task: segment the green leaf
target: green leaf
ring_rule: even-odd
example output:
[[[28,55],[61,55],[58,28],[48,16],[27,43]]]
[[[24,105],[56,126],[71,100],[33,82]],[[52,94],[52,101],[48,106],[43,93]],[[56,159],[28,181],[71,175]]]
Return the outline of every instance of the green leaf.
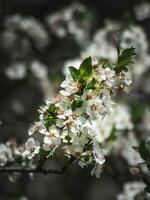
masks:
[[[96,81],[96,80],[97,79],[93,78],[90,83],[87,84],[86,89],[95,89]]]
[[[74,81],[80,80],[79,79],[79,70],[74,67],[70,66],[69,69],[71,75]]]
[[[80,100],[74,100],[72,104],[72,110],[75,111],[75,109],[81,107],[83,102]]]
[[[102,68],[110,67],[110,64],[107,59],[104,60],[103,58],[102,63]]]
[[[127,66],[133,63],[133,58],[136,54],[135,53],[135,48],[131,47],[130,48],[124,49],[124,50],[120,52],[119,48],[118,51],[118,58],[115,70],[118,74],[119,73],[122,71],[128,71]]]
[[[50,126],[56,123],[57,117],[53,116],[49,116],[45,119],[44,124],[47,129],[48,130]]]
[[[142,158],[147,161],[150,160],[150,141],[144,141],[144,139],[141,143],[139,148],[139,152]]]
[[[89,57],[84,60],[83,61],[80,66],[79,70],[80,76],[80,80],[81,82],[86,81],[87,81],[90,76],[92,73],[92,61],[91,57]]]
[[[49,155],[50,151],[47,151],[41,148],[40,151],[40,155],[41,157],[45,157]]]
[[[57,117],[58,108],[53,104],[50,104],[47,112],[44,118],[44,124],[47,129],[49,129],[50,126],[56,123]]]
[[[49,107],[48,111],[49,113],[49,114],[53,115],[57,115],[56,114],[58,110],[58,109],[54,104],[50,104]]]

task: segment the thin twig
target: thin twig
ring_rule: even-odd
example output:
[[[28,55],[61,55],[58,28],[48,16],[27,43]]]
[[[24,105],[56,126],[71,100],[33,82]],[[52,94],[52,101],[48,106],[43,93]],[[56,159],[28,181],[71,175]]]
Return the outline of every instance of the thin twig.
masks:
[[[62,170],[45,169],[32,168],[18,167],[0,167],[0,173],[22,173],[27,174],[32,173],[36,173],[40,174],[38,173],[47,174],[62,174]]]
[[[59,174],[57,175],[64,174],[66,172],[69,166],[74,160],[75,159],[71,157],[69,161],[60,169],[56,170],[57,169],[49,169],[39,168],[39,166],[37,167],[20,167],[8,166],[0,167],[0,173],[19,173],[28,174],[32,173],[37,174],[45,174],[43,175],[50,174]]]

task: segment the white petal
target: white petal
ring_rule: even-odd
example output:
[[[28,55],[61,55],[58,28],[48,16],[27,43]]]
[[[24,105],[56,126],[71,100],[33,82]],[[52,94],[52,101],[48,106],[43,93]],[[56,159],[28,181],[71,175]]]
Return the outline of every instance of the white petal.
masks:
[[[60,86],[63,88],[66,88],[68,86],[69,82],[66,80],[64,80],[61,84]]]
[[[64,125],[64,120],[60,119],[59,118],[56,122],[56,126],[60,127],[61,129]]]
[[[70,92],[69,94],[68,92],[64,90],[60,90],[60,94],[63,96],[70,96]]]
[[[44,141],[43,142],[48,145],[51,145],[52,143],[52,139],[51,141],[50,137],[45,136],[44,139]]]

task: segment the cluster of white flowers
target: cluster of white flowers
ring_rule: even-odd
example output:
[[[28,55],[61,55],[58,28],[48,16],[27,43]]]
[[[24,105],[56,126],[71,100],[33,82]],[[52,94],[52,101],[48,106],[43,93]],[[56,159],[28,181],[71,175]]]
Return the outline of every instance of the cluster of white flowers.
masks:
[[[9,79],[14,80],[20,80],[24,78],[25,78],[26,74],[27,71],[26,66],[24,63],[20,62],[21,63],[13,63],[12,65],[5,69],[5,74]]]
[[[86,7],[80,3],[74,2],[74,3],[58,12],[53,13],[55,14],[49,15],[46,19],[46,21],[52,32],[54,34],[58,37],[61,38],[65,38],[68,34],[73,35],[76,41],[80,43],[80,45],[85,44],[86,44],[89,38],[89,33],[92,25],[91,21],[92,17],[90,13],[91,12],[88,12]]]
[[[138,194],[141,194],[139,193],[143,192],[145,185],[144,183],[140,182],[127,182],[129,183],[125,183],[123,190],[123,193],[118,195],[117,200],[130,200],[143,199],[142,197],[140,198],[136,198]]]
[[[150,3],[146,1],[145,2],[137,3],[139,4],[135,5],[134,10],[136,18],[136,19],[140,21],[150,18]]]
[[[98,58],[108,59],[109,60],[113,60],[117,58],[116,44],[120,28],[119,23],[111,22],[107,21],[104,27],[101,28],[97,30],[93,36],[93,38],[92,40],[81,54],[81,56],[85,56],[90,55],[93,57]]]
[[[8,36],[10,40],[12,37],[12,41],[15,40],[15,34],[13,38],[13,36],[14,32],[18,30],[23,31],[21,32],[26,32],[29,37],[34,41],[37,48],[41,48],[45,47],[48,43],[49,39],[49,37],[42,23],[41,23],[34,18],[33,17],[29,17],[29,18],[21,16],[22,15],[16,14],[18,15],[13,15],[12,17],[7,19],[6,22],[6,28],[8,28],[9,32],[13,34]]]
[[[10,141],[5,144],[1,143],[0,146],[0,166],[6,166],[4,165],[12,163],[16,160],[15,159],[21,156],[22,158],[22,154],[24,151],[25,150],[23,145],[21,146],[17,146],[16,142],[14,141]]]
[[[4,144],[0,144],[0,166],[2,166],[6,165],[6,163],[10,161],[10,162],[13,161],[12,151],[11,150],[8,146]]]
[[[124,112],[122,118],[117,117],[122,111],[119,107],[116,109],[117,105],[113,100],[113,96],[119,89],[126,90],[130,88],[131,83],[128,79],[124,70],[124,66],[119,66],[119,61],[114,64],[94,61],[89,57],[83,61],[78,69],[71,66],[65,80],[61,84],[61,89],[59,94],[54,98],[46,101],[44,106],[40,107],[39,112],[40,113],[39,120],[29,130],[29,134],[30,138],[26,141],[24,156],[30,159],[39,154],[41,150],[47,152],[47,157],[54,154],[58,147],[63,148],[64,154],[77,160],[80,166],[84,167],[89,164],[96,163],[91,173],[96,175],[96,177],[100,177],[100,175],[105,159],[103,152],[103,146],[113,138],[118,136],[113,132],[132,128],[132,123],[130,123],[130,119]],[[42,135],[42,140],[38,141],[34,139],[37,134]],[[133,48],[124,50],[133,52]],[[122,55],[124,54],[122,50]]]
[[[89,55],[90,55],[95,58],[100,59],[104,59],[113,61],[117,58],[117,54],[116,47],[119,44],[121,48],[127,48],[131,46],[132,45],[135,47],[137,56],[136,57],[135,62],[136,68],[131,68],[129,76],[134,80],[136,80],[134,85],[138,84],[137,79],[139,82],[139,80],[144,73],[148,70],[149,70],[150,62],[148,39],[144,31],[141,26],[135,25],[129,25],[128,27],[124,27],[124,29],[122,29],[122,24],[118,22],[114,21],[108,21],[110,20],[106,21],[105,26],[97,30],[93,36],[93,37],[92,41],[88,42],[88,45],[80,52],[80,56],[79,57],[72,60],[69,60],[64,63],[64,67],[63,71],[65,74],[68,69],[67,68],[69,63],[73,62],[80,63],[83,58],[88,56]]]

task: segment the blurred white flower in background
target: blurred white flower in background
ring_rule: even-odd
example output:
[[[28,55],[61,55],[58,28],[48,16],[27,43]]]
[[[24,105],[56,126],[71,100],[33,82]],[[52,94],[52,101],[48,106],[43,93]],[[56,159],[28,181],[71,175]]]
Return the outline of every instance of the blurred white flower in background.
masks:
[[[131,45],[132,45],[136,48],[136,52],[139,56],[139,54],[147,53],[148,51],[148,44],[146,35],[144,31],[140,26],[132,25],[133,26],[129,26],[129,28],[124,30],[122,33],[121,42],[120,44],[122,48],[127,48]]]
[[[37,78],[39,82],[40,87],[41,85],[41,89],[43,92],[44,96],[46,99],[50,96],[54,96],[54,87],[53,89],[52,84],[49,78],[48,73],[48,67],[42,63],[38,60],[32,60],[30,64],[30,70],[35,78]]]
[[[143,130],[141,130],[143,133],[143,137],[147,138],[145,137],[149,136],[150,132],[150,108],[146,108],[148,109],[145,109],[145,111],[143,115],[142,121],[140,125],[140,128]]]
[[[87,45],[80,51],[80,56],[77,58],[70,60],[64,62],[64,66],[63,71],[65,74],[67,71],[67,69],[71,64],[72,61],[74,65],[78,67],[78,63],[84,58],[90,55],[94,58],[101,59],[106,59],[111,61],[116,59],[117,57],[117,52],[116,47],[119,43],[121,48],[127,48],[133,46],[136,48],[136,53],[137,55],[135,61],[135,66],[137,67],[131,68],[130,72],[129,70],[129,75],[130,79],[132,76],[134,83],[134,88],[138,84],[141,77],[150,67],[150,60],[149,49],[148,40],[146,35],[142,27],[135,25],[130,25],[122,30],[121,25],[119,22],[112,21],[108,20],[109,21],[106,21],[105,25],[95,32],[91,41],[88,41]]]
[[[122,156],[126,159],[129,164],[133,166],[143,162],[143,160],[139,154],[139,153],[134,150],[133,147],[135,147],[139,146],[139,144],[138,140],[133,132],[131,132],[131,134],[130,132],[124,141],[122,139]],[[121,145],[121,140],[120,143]]]
[[[133,124],[131,120],[131,116],[130,111],[128,106],[124,104],[120,104],[116,106],[116,109],[114,109],[113,116],[114,117],[112,117],[114,121],[115,127],[118,130],[132,130],[133,128]]]
[[[46,30],[44,29],[43,24],[38,21],[35,19],[31,17],[29,18],[23,18],[21,19],[20,28],[29,34],[29,36],[31,36],[33,40],[35,40],[36,43],[39,48],[45,47],[48,43],[49,41],[49,37]]]
[[[134,79],[136,80],[140,78],[142,74],[150,68],[150,56],[148,50],[149,46],[148,44],[148,40],[144,31],[140,26],[133,25],[128,28],[128,29],[123,31],[121,36],[121,40],[120,44],[122,48],[126,48],[132,45],[133,46],[136,48],[136,53],[135,66],[137,67],[132,68],[132,69],[131,73],[134,75]]]
[[[23,115],[25,113],[26,109],[24,104],[20,101],[16,99],[12,99],[10,103],[10,106],[13,112],[19,115]]]
[[[117,57],[116,45],[117,36],[117,32],[119,27],[117,23],[112,23],[108,21],[107,23],[106,21],[105,27],[101,28],[102,29],[97,30],[93,37],[93,39],[87,46],[83,52],[81,52],[81,56],[84,57],[86,57],[90,55],[93,57],[97,58],[101,58],[111,60],[115,60]]]
[[[46,19],[46,21],[49,26],[51,32],[57,36],[61,38],[68,36],[68,34],[72,35],[79,44],[84,46],[87,42],[89,38],[89,35],[92,24],[91,21],[92,16],[91,16],[90,12],[88,12],[86,7],[85,6],[77,2],[72,4],[66,8],[49,16]]]
[[[25,78],[27,71],[25,63],[20,62],[22,63],[17,62],[19,63],[14,63],[10,66],[5,69],[5,74],[9,79],[16,80],[20,80],[24,78]]]
[[[136,5],[135,4],[134,10],[136,18],[136,19],[142,21],[140,20],[144,20],[150,17],[150,3],[148,2],[142,2],[140,3]]]
[[[18,14],[11,16],[11,18],[7,18],[6,23],[6,27],[10,27],[9,29],[13,31],[13,32],[18,31],[20,31],[26,33],[28,37],[32,38],[32,39],[37,47],[37,48],[41,48],[45,47],[48,43],[50,39],[47,32],[44,27],[42,23],[39,22],[39,21],[32,17],[24,17]]]
[[[35,77],[39,79],[47,79],[48,74],[48,70],[46,66],[42,63],[37,60],[33,60],[31,64],[30,69]]]
[[[11,148],[4,144],[0,144],[0,166],[4,166],[7,164],[5,163],[12,162],[14,160]]]
[[[11,25],[10,27],[6,28],[1,34],[1,41],[2,45],[6,51],[7,49],[8,53],[10,50],[13,51],[14,51],[13,54],[17,56],[15,53],[16,50],[17,52],[16,46],[19,45],[20,45],[20,48],[22,45],[23,50],[24,51],[20,52],[20,56],[22,54],[23,56],[25,51],[26,52],[30,51],[29,49],[31,48],[30,45],[29,41],[25,38],[23,38],[18,42],[20,43],[17,43],[19,39],[18,35],[16,34],[15,29],[14,31]],[[14,50],[15,47],[15,51]]]
[[[116,151],[120,151],[121,154],[124,158],[129,164],[130,166],[134,166],[138,164],[143,162],[143,160],[140,156],[138,152],[133,149],[133,147],[135,147],[139,146],[139,144],[138,140],[135,135],[134,132],[129,132],[127,136],[125,137],[120,138],[117,142],[117,145],[115,145]]]
[[[142,192],[143,192],[145,185],[143,182],[128,182],[124,184],[123,193],[118,195],[117,198],[117,200],[135,200],[136,195],[137,195]]]

